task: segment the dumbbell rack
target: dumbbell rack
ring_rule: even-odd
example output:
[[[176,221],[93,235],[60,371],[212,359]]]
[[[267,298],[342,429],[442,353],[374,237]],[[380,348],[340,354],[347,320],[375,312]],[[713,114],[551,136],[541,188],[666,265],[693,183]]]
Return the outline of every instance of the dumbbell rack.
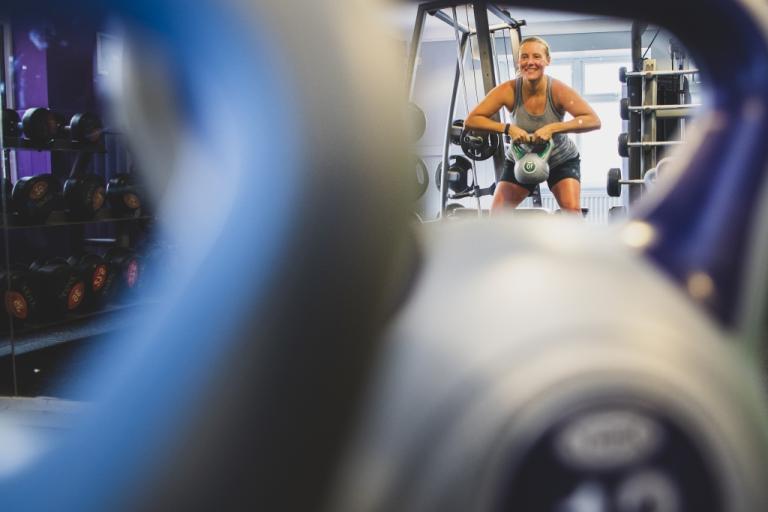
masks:
[[[625,69],[620,70],[620,81],[627,83],[628,96],[622,100],[622,118],[629,121],[629,131],[619,136],[619,153],[622,157],[629,158],[630,180],[621,180],[620,184],[642,184],[646,172],[657,167],[659,148],[682,144],[684,137],[685,119],[693,114],[700,105],[682,103],[682,98],[678,98],[678,104],[658,104],[658,76],[679,76],[699,73],[696,69],[656,71],[654,60],[648,59],[643,62],[643,70],[627,73]],[[659,140],[657,121],[668,119],[678,120],[679,141]],[[641,196],[641,187],[630,189],[630,205]],[[609,173],[609,196],[611,188],[611,173]],[[617,186],[619,182],[612,185]]]
[[[95,310],[72,312],[64,318],[16,327],[11,321],[7,330],[0,332],[0,357],[23,354],[72,341],[90,338],[129,326],[128,313],[133,313],[148,305],[145,301],[140,303],[109,304]],[[29,237],[46,240],[52,236],[52,231],[61,236],[60,229],[66,230],[65,239],[72,250],[80,250],[86,245],[86,230],[88,226],[103,224],[114,226],[115,237],[110,241],[115,245],[130,246],[137,233],[146,231],[154,218],[148,215],[114,217],[106,206],[92,218],[85,220],[70,220],[64,211],[54,211],[44,223],[30,224],[19,222],[4,207],[2,215],[2,229],[6,231],[3,244],[11,244],[11,238],[29,241]],[[106,154],[106,146],[102,143],[83,143],[60,139],[53,140],[47,143],[38,143],[22,138],[4,137],[3,156],[8,163],[11,151],[27,150],[38,151],[75,152],[81,155]],[[5,198],[5,206],[9,205],[10,198]],[[9,182],[11,176],[4,176]],[[6,250],[3,259],[9,254]]]

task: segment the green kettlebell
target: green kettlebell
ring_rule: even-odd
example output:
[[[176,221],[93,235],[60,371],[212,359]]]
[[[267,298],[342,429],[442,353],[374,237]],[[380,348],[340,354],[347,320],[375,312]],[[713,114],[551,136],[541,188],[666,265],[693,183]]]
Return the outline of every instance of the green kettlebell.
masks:
[[[551,138],[540,152],[534,152],[531,144],[523,144],[513,143],[512,148],[516,163],[514,170],[515,178],[522,184],[532,185],[540,183],[548,179],[549,173],[549,168],[548,159],[554,146],[553,140]]]

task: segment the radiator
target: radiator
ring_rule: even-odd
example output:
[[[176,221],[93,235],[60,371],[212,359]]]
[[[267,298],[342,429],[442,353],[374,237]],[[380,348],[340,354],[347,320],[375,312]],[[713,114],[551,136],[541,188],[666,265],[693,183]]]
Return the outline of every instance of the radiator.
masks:
[[[586,219],[589,223],[600,224],[607,224],[609,221],[609,209],[614,206],[623,206],[623,200],[620,198],[609,197],[605,191],[582,191],[581,198],[581,207],[589,209]],[[554,196],[548,193],[542,193],[542,204],[543,208],[553,211],[559,209]],[[522,203],[520,207],[532,207],[532,200],[529,198]]]

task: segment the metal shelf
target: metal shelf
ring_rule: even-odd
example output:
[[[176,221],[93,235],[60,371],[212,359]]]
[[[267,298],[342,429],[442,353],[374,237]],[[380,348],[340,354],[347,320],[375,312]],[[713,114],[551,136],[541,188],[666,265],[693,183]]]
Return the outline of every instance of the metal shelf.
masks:
[[[7,215],[0,219],[0,228],[4,228],[10,230],[18,230],[36,228],[43,228],[106,223],[138,221],[146,221],[151,220],[155,217],[148,215],[130,216],[114,217],[109,209],[104,209],[99,211],[95,217],[91,219],[77,220],[70,220],[65,211],[54,211],[45,223],[24,223],[15,215]]]
[[[12,340],[15,347],[15,354],[19,355],[61,344],[106,334],[110,332],[127,328],[135,324],[135,315],[143,309],[154,306],[154,302],[143,301],[138,303],[115,305],[109,305],[99,310],[74,314],[56,322],[26,326],[17,329]],[[12,341],[9,333],[0,334],[0,357],[10,356],[12,349]]]
[[[86,152],[95,153],[106,153],[106,149],[104,143],[87,143],[75,142],[64,139],[54,139],[46,143],[34,142],[25,138],[13,137],[5,137],[3,141],[4,145],[3,149],[29,150],[38,151]]]

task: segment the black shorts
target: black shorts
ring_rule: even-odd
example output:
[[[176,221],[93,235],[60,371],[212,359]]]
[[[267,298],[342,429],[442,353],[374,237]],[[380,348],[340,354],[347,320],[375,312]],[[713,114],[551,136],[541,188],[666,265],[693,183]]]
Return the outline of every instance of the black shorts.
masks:
[[[550,169],[549,177],[547,183],[550,189],[561,180],[567,178],[573,178],[580,182],[580,157],[576,156],[561,163]],[[532,193],[537,185],[532,185],[522,184],[515,178],[514,171],[515,162],[507,158],[505,161],[500,181],[505,181],[514,183],[527,189]]]

